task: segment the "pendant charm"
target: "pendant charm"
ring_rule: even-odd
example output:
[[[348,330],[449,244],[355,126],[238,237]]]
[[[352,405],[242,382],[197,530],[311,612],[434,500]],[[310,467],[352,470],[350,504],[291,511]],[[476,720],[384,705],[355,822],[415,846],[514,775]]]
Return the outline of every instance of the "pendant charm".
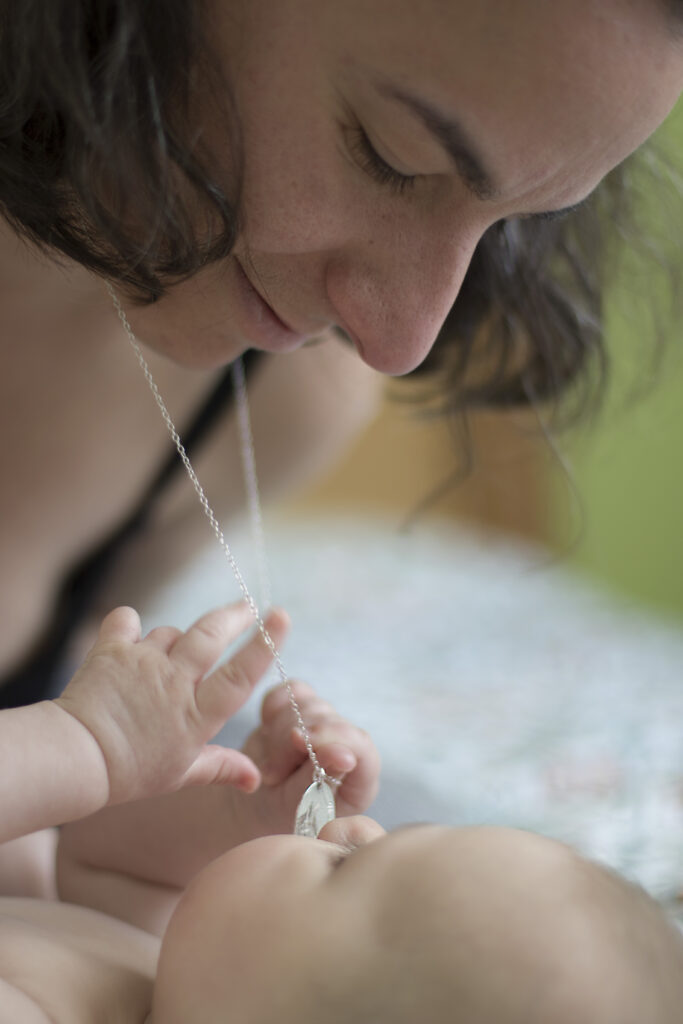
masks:
[[[331,787],[323,778],[313,782],[307,789],[303,795],[297,809],[295,823],[294,834],[316,838],[325,824],[334,819],[336,814],[334,793]]]

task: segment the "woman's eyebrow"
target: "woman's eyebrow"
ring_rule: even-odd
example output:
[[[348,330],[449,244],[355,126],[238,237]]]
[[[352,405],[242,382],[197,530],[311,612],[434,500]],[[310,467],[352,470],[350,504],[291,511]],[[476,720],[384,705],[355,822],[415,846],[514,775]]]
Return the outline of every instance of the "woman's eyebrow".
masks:
[[[421,97],[381,79],[375,82],[376,88],[384,95],[402,104],[410,110],[447,153],[466,185],[477,198],[484,201],[492,201],[500,198],[501,192],[484,160],[460,123],[456,120],[446,116],[432,104]]]
[[[447,117],[429,101],[383,79],[375,79],[375,87],[384,95],[402,104],[411,111],[448,154],[464,183],[477,198],[483,201],[494,201],[502,198],[502,190],[496,183],[495,178],[481,155],[463,127],[457,120]],[[590,196],[558,210],[521,215],[525,219],[550,220],[566,216],[581,207]]]

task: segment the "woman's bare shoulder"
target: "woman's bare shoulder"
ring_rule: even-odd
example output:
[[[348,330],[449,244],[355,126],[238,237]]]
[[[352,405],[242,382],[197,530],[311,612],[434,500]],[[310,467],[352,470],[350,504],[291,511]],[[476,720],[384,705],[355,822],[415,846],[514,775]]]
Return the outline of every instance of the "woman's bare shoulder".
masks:
[[[131,926],[88,909],[51,901],[3,897],[0,906],[0,1024],[45,1024],[56,1021],[68,1021],[72,1024],[88,1024],[105,1018],[115,1024],[142,1024],[149,1012],[159,944],[156,938]]]

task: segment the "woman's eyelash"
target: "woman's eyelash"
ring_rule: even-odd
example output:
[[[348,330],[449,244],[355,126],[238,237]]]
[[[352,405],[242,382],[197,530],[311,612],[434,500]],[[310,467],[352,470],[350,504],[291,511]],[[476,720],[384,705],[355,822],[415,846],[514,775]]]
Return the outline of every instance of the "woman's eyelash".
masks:
[[[399,194],[414,186],[417,180],[417,175],[405,175],[398,171],[389,164],[378,154],[364,130],[359,126],[350,130],[350,144],[354,155],[362,168],[372,177],[381,184],[389,187],[394,191]]]

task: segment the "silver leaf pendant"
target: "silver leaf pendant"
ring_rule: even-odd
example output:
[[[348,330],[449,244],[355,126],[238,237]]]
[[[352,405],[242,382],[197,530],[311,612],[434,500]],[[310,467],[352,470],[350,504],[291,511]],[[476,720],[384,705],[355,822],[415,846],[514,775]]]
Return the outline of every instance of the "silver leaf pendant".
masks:
[[[297,809],[295,823],[294,834],[316,838],[325,824],[335,819],[336,812],[334,792],[325,780],[317,780],[310,785],[303,795]]]

